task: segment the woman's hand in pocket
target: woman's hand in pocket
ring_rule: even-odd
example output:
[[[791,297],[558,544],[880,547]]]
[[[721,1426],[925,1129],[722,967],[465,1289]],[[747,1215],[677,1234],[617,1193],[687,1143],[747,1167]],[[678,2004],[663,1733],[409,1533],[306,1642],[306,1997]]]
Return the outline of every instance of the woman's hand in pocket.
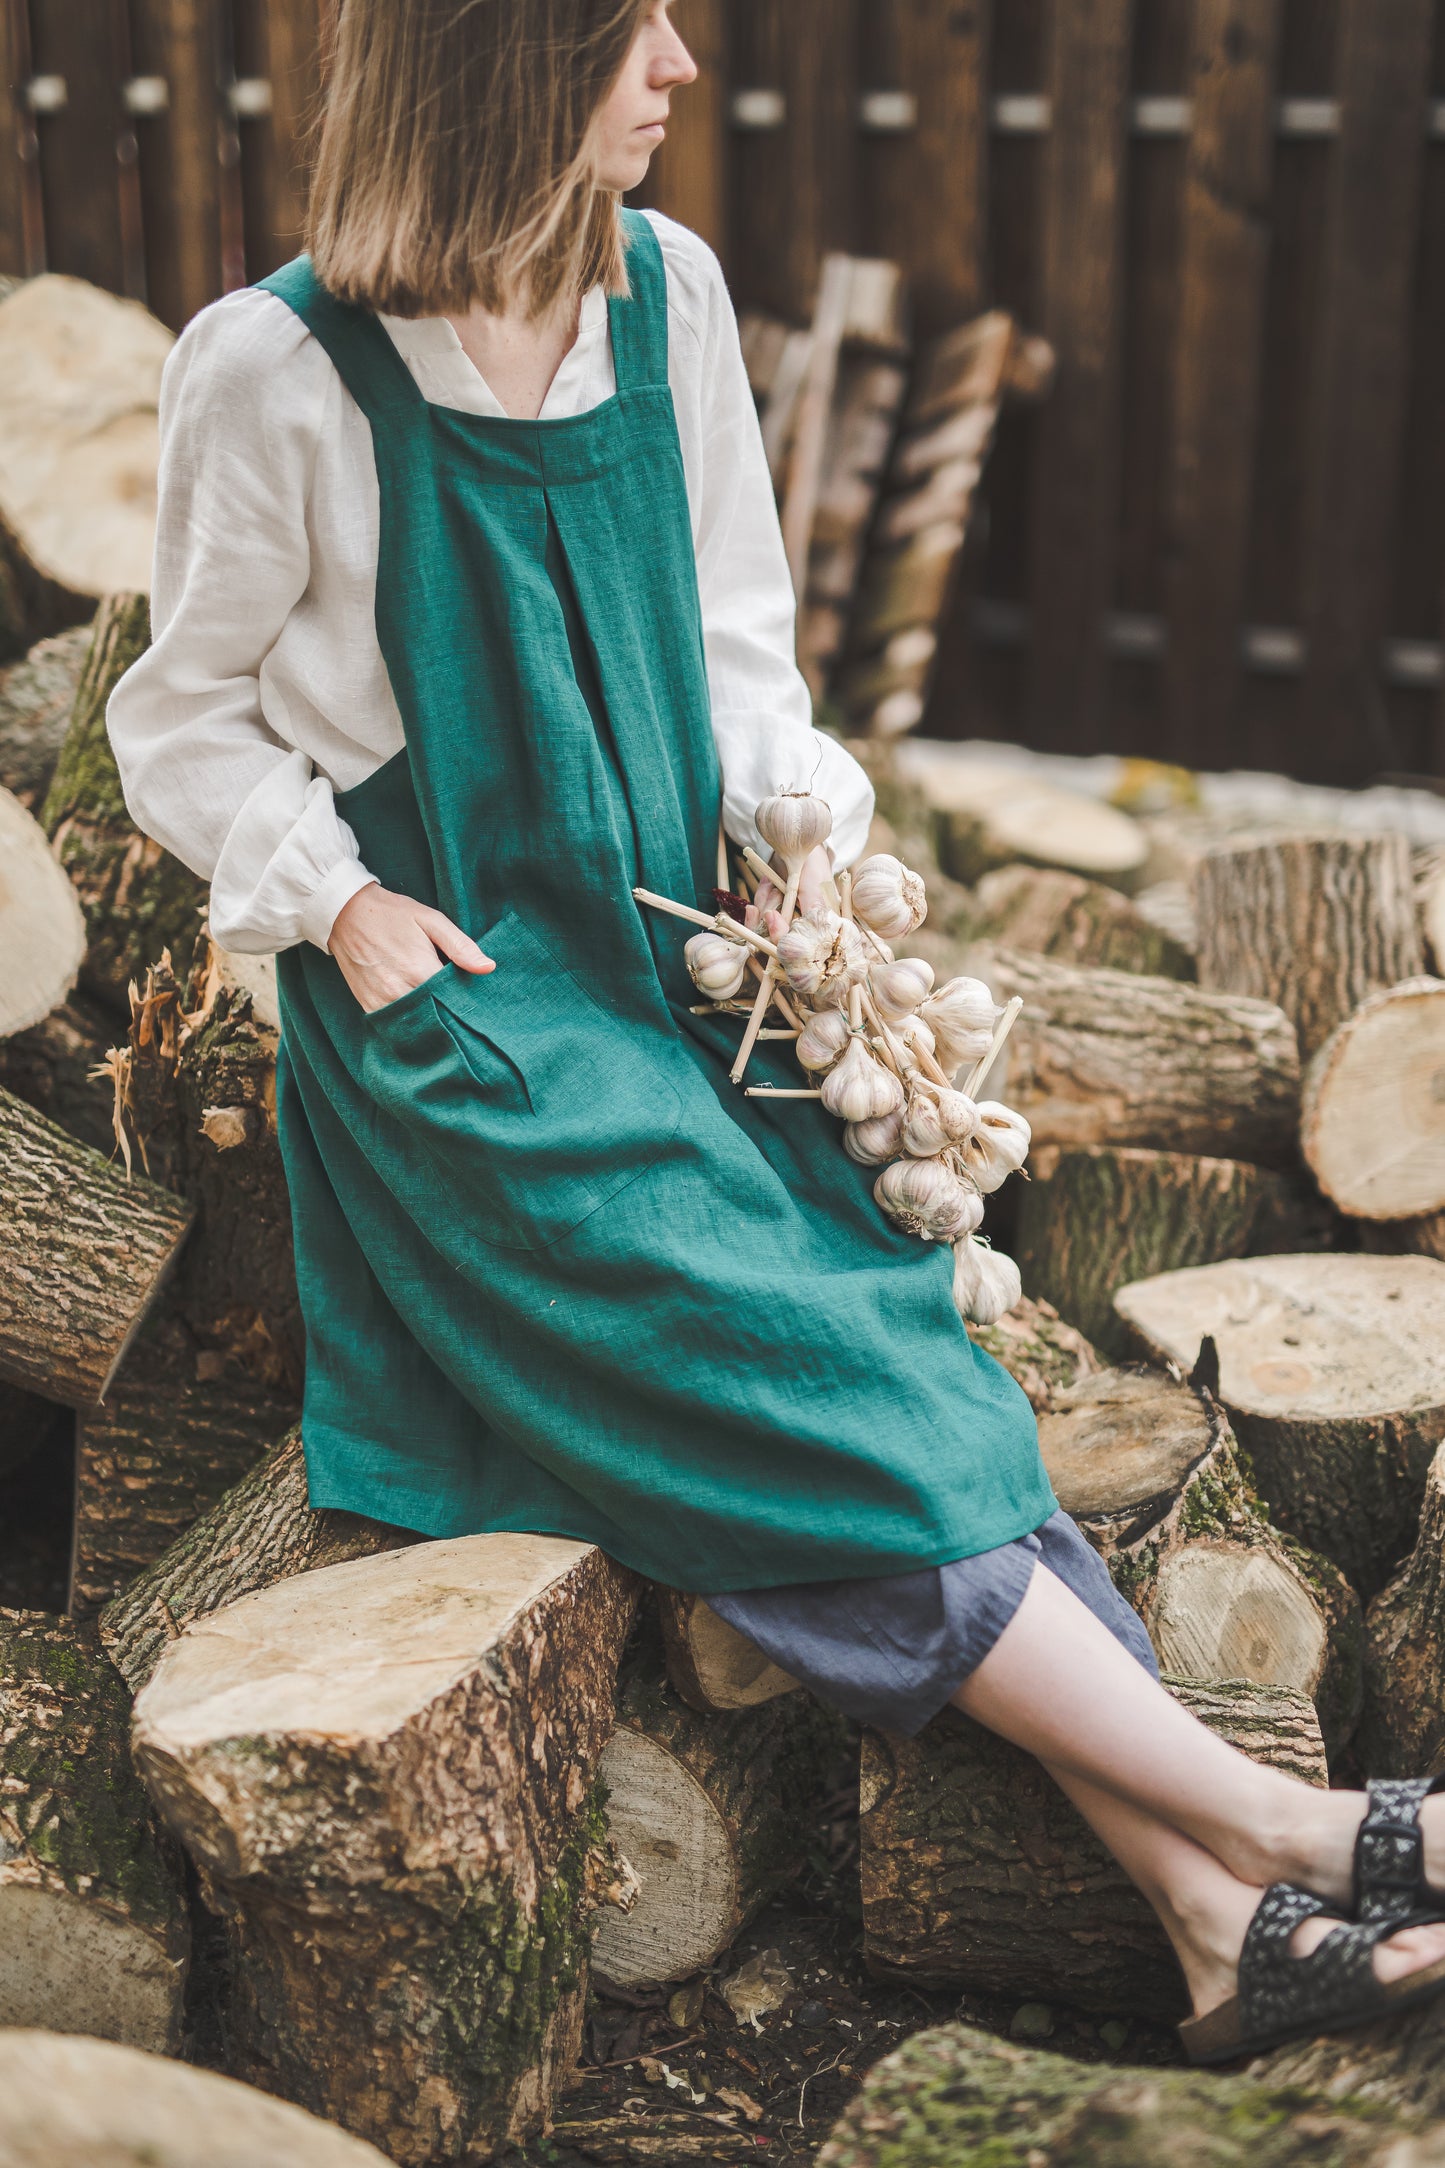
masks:
[[[446,960],[471,973],[486,974],[496,967],[474,942],[439,911],[373,883],[354,895],[335,918],[328,945],[361,1009],[370,1012],[383,1008],[437,973]]]

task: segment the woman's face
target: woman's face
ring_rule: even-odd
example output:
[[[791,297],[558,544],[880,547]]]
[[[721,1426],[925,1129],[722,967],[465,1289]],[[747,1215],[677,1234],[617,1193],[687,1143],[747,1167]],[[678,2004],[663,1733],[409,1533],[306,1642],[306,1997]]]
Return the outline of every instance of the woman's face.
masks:
[[[669,18],[668,0],[656,0],[635,38],[617,83],[598,113],[594,128],[598,181],[603,188],[624,192],[636,187],[644,177],[652,155],[663,140],[671,92],[696,80],[697,67]]]

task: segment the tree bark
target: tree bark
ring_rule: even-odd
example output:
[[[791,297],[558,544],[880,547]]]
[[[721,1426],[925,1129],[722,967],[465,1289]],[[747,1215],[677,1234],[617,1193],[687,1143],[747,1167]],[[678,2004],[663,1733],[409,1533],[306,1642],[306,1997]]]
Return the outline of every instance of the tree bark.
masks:
[[[1416,1220],[1445,1210],[1445,980],[1415,977],[1372,996],[1338,1027],[1307,1067],[1302,1094],[1301,1146],[1322,1191],[1347,1215],[1372,1221]]]
[[[1445,1260],[1445,1210],[1416,1218],[1360,1224],[1361,1243],[1367,1253],[1383,1255],[1415,1254]]]
[[[981,948],[971,953],[968,968],[987,981],[999,1001],[1020,994],[1026,1004],[989,1088],[1029,1118],[1036,1146],[1131,1145],[1185,1153],[1206,1153],[1272,1164],[1289,1164],[1296,1149],[1299,1076],[1293,1029],[1280,1010],[1249,998],[1211,993],[1175,981],[1104,970],[1081,971],[1020,952]]]
[[[1377,1596],[1368,1611],[1365,1650],[1365,1698],[1359,1736],[1361,1764],[1373,1775],[1395,1777],[1435,1770],[1445,1764],[1445,1449],[1443,1445],[1432,1461],[1426,1483],[1418,1540],[1402,1570]]]
[[[146,1181],[132,1180],[9,1093],[0,1089],[0,1215],[8,1236],[0,1253],[0,1379],[80,1407],[100,1400],[169,1271],[194,1217],[188,1204]]]
[[[1251,2074],[1272,2085],[1319,2094],[1333,2101],[1346,2101],[1374,2114],[1404,2119],[1428,2118],[1433,2127],[1445,2118],[1445,2004],[1438,2000],[1345,2034],[1291,2044],[1251,2065]],[[1423,2168],[1429,2155],[1404,2154],[1400,2168]]]
[[[1053,1411],[1040,1418],[1040,1450],[1059,1501],[1107,1562],[1117,1586],[1140,1614],[1165,1672],[1207,1683],[1232,1680],[1287,1688],[1313,1702],[1331,1757],[1348,1742],[1360,1714],[1363,1628],[1359,1601],[1338,1567],[1274,1530],[1250,1487],[1231,1431],[1216,1403],[1154,1371],[1120,1370],[1098,1375],[1058,1398]]]
[[[1274,833],[1214,849],[1200,859],[1193,881],[1199,935],[1198,973],[1201,986],[1276,1003],[1295,1023],[1302,1060],[1307,1060],[1368,995],[1421,972],[1423,964],[1409,845],[1404,836]]]
[[[616,1668],[636,1600],[637,1582],[593,1547],[552,1537],[496,1535],[437,1542],[296,1577],[195,1622],[166,1652],[135,1706],[136,1763],[163,1817],[194,1857],[208,1904],[226,1918],[235,1984],[229,2028],[235,2073],[368,2138],[399,2164],[485,2158],[536,2133],[577,2058],[586,1986],[588,1912],[623,1872],[606,1839],[595,1775],[612,1722]]]
[[[1265,1248],[1302,1249],[1301,1234],[1318,1232],[1322,1247],[1332,1216],[1297,1199],[1284,1176],[1245,1162],[1128,1147],[1091,1146],[1067,1149],[1045,1147],[1030,1157],[1031,1182],[1019,1194],[1014,1252],[1029,1290],[1047,1299],[1109,1357],[1123,1360],[1130,1351],[1129,1335],[1112,1305],[1117,1288],[1164,1271],[1247,1255]]]
[[[0,2024],[90,2033],[168,2054],[178,2051],[189,1936],[178,1853],[156,1826],[129,1755],[129,1697],[90,1634],[48,1614],[0,1611],[0,1986]]]
[[[29,811],[35,812],[47,793],[68,727],[90,638],[89,626],[79,626],[37,643],[25,657],[0,670],[0,785],[12,792]]]
[[[103,1610],[99,1623],[101,1643],[134,1694],[140,1694],[169,1645],[195,1620],[293,1576],[403,1548],[421,1540],[413,1533],[337,1510],[310,1509],[300,1431],[293,1431],[204,1514],[181,1533],[153,1566],[129,1583]]]
[[[214,2073],[116,2045],[41,2031],[17,2030],[0,2033],[0,2161],[11,2168],[185,2168],[255,2168],[260,2161],[284,2164],[284,2168],[385,2168],[384,2157],[373,2148],[289,2106]]]
[[[0,1042],[0,1085],[90,1148],[109,1158],[115,1150],[114,1095],[111,1077],[94,1073],[107,1066],[109,1053],[121,1035],[114,1016],[90,997],[77,991],[39,1024]]]
[[[1034,1759],[949,1707],[912,1740],[868,1729],[863,1736],[860,1843],[865,1962],[876,1977],[992,1994],[1060,2000],[1088,2010],[1166,2020],[1188,2014],[1182,1978],[1159,1922],[1145,1900]],[[1170,1690],[1205,1723],[1251,1757],[1323,1786],[1327,1769],[1318,1724],[1309,1702],[1283,1689],[1235,1682],[1210,1686],[1174,1681]]]
[[[1099,967],[1179,980],[1194,978],[1193,956],[1183,944],[1145,917],[1119,890],[1062,870],[1014,864],[990,872],[977,884],[970,930],[972,939],[991,945],[1040,955],[1075,968]]]
[[[592,1941],[595,1970],[621,1985],[690,1979],[714,1964],[767,1899],[791,1882],[806,1857],[816,1811],[846,1732],[841,1720],[807,1696],[710,1717],[697,1713],[666,1683],[660,1634],[640,1633],[622,1668],[615,1730],[603,1753],[599,1771],[607,1792],[606,1818],[615,1844],[641,1878],[642,1894],[631,1911],[603,1913]]]
[[[1037,1415],[1048,1411],[1059,1393],[1097,1373],[1103,1366],[1097,1351],[1077,1328],[1065,1322],[1049,1301],[1026,1296],[992,1327],[968,1326],[969,1338],[1004,1367],[1022,1387]]]
[[[205,884],[157,844],[139,833],[127,812],[105,725],[105,706],[117,681],[149,644],[149,604],[144,594],[113,594],[100,605],[69,728],[44,805],[43,824],[81,902],[90,938],[81,981],[88,991],[124,1012],[128,982],[143,980],[145,968],[169,948],[179,971],[185,971],[199,930],[206,894]]]
[[[1385,2117],[1349,2084],[1332,2087],[1322,2078],[1295,2082],[1277,2057],[1239,2074],[1086,2064],[952,2024],[916,2033],[874,2065],[816,2157],[816,2168],[953,2168],[987,2162],[1002,2168],[1181,2168],[1356,2168],[1425,2168],[1436,2152],[1428,2132],[1417,2150],[1409,2136],[1427,2128],[1423,2114],[1400,2109]],[[1313,2050],[1284,2050],[1302,2064],[1341,2065],[1363,2035],[1354,2033]]]
[[[1149,1357],[1193,1371],[1205,1338],[1215,1342],[1221,1394],[1262,1492],[1277,1525],[1339,1565],[1367,1602],[1415,1542],[1427,1470],[1445,1431],[1445,1348],[1439,1322],[1445,1311],[1445,1265],[1426,1258],[1337,1255],[1259,1258],[1172,1272],[1119,1291],[1116,1306]]]

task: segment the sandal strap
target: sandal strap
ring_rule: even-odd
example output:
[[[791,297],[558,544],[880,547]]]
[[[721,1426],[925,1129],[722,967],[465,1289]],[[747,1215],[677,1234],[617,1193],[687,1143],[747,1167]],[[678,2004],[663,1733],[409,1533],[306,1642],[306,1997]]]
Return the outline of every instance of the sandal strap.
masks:
[[[1418,1817],[1423,1800],[1445,1783],[1445,1777],[1370,1781],[1367,1785],[1368,1807],[1355,1844],[1355,1907],[1357,1920],[1366,1923],[1386,1922],[1398,1925],[1430,1901],[1423,1866],[1423,1840]]]
[[[1372,1964],[1374,1949],[1399,1929],[1393,1919],[1364,1924],[1350,1923],[1336,1905],[1294,1885],[1279,1882],[1267,1889],[1247,1929],[1240,1960],[1238,1990],[1242,2030],[1247,2038],[1267,2036],[1296,2027],[1324,2026],[1340,2018],[1358,2018],[1388,2005]],[[1308,1956],[1292,1955],[1290,1941],[1300,1923],[1321,1916],[1340,1922]]]

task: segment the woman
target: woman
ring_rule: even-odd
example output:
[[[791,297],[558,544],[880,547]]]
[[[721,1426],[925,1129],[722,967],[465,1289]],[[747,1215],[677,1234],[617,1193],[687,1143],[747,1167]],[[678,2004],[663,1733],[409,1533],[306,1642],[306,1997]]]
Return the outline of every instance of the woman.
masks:
[[[952,1304],[948,1254],[891,1228],[815,1105],[766,1106],[729,1086],[736,1029],[696,1015],[675,926],[638,914],[635,883],[689,902],[712,887],[719,811],[733,843],[758,845],[752,811],[778,785],[808,784],[833,806],[835,864],[858,855],[872,808],[866,778],[839,746],[815,734],[791,653],[792,599],[731,310],[710,252],[669,221],[618,211],[662,138],[670,95],[696,72],[661,0],[344,0],[310,212],[310,257],[204,312],[180,340],[166,376],[153,647],[115,692],[109,722],[130,805],[140,825],[212,881],[212,932],[232,949],[279,950],[284,1032],[276,1082],[308,1342],[304,1424],[311,1497],[437,1536],[510,1528],[586,1537],[650,1576],[700,1591],[789,1670],[851,1713],[913,1731],[949,1700],[1041,1757],[1160,1910],[1204,2019],[1195,2053],[1361,2016],[1445,1985],[1445,1926],[1396,1923],[1445,1878],[1445,1819],[1423,1810],[1423,1867],[1391,1897],[1366,1856],[1351,1888],[1363,1797],[1312,1792],[1229,1751],[1161,1692],[1143,1632],[1051,1495],[1024,1395],[965,1335]],[[1390,1919],[1341,1927],[1350,1898]],[[832,871],[821,855],[808,865],[805,904]]]

